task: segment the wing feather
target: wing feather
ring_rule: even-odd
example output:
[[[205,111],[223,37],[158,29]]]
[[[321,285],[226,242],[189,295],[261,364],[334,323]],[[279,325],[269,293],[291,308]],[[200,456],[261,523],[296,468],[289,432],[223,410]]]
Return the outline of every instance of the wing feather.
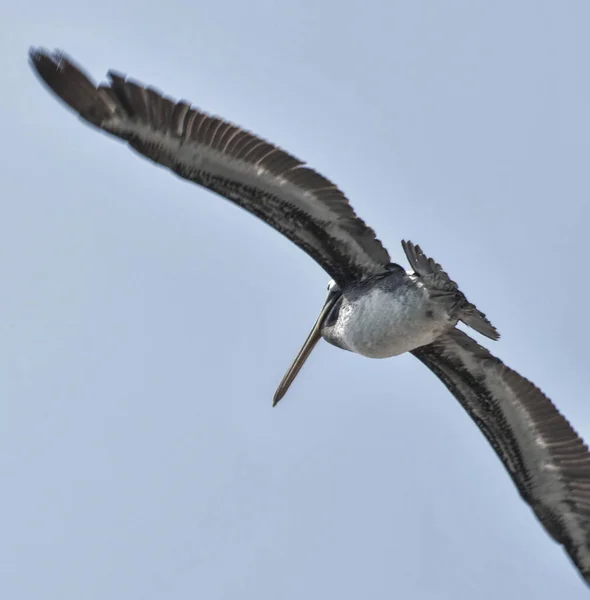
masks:
[[[391,258],[373,231],[355,213],[345,195],[330,181],[278,147],[218,117],[211,116],[181,100],[177,102],[166,97],[160,92],[113,71],[108,72],[109,83],[96,86],[80,67],[62,53],[33,48],[30,53],[31,64],[40,77],[54,93],[87,122],[127,142],[136,151],[155,162],[170,169],[183,178],[210,189],[254,214],[279,231],[309,254],[341,285],[384,272]]]
[[[550,535],[563,546],[586,582],[590,586],[590,454],[586,445],[546,395],[529,381],[508,367],[462,331],[456,329],[439,340],[411,352],[438,377],[459,401],[489,441],[510,475],[523,499],[527,502]]]

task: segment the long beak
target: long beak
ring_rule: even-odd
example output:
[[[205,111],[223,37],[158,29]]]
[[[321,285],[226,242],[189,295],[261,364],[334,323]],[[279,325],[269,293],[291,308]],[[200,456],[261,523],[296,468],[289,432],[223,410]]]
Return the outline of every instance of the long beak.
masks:
[[[341,296],[340,292],[330,294],[312,329],[295,359],[280,383],[275,393],[273,400],[273,408],[283,398],[286,393],[305,362],[320,339],[322,326],[325,319],[336,302]]]

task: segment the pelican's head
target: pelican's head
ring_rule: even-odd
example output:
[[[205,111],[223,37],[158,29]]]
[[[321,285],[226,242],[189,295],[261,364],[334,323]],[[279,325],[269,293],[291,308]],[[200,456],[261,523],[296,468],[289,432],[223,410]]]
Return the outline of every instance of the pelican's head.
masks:
[[[339,299],[342,297],[342,293],[337,283],[332,279],[328,284],[327,288],[328,294],[322,310],[306,340],[278,387],[273,400],[273,407],[282,399],[317,343],[322,336],[323,327]]]

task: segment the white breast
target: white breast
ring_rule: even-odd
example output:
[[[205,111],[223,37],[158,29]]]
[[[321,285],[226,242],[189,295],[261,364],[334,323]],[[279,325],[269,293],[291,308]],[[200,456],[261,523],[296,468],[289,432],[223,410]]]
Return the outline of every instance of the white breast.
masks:
[[[324,334],[325,340],[367,357],[376,358],[386,358],[404,353],[433,341],[456,324],[456,320],[452,320],[444,306],[431,300],[426,289],[420,285],[402,285],[393,290],[385,290],[380,287],[375,287],[363,295],[348,299],[345,294],[336,324]]]

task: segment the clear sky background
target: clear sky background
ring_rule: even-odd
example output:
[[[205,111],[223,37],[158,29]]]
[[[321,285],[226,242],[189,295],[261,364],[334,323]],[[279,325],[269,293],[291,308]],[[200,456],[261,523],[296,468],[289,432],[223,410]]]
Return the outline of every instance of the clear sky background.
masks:
[[[401,238],[410,238],[441,263],[503,334],[492,351],[547,392],[586,439],[590,439],[588,282],[590,197],[590,5],[586,0],[340,1],[332,0],[187,2],[30,0],[0,7],[1,129],[0,260],[0,597],[12,600],[329,599],[587,599],[588,592],[565,554],[540,527],[481,434],[440,382],[411,356],[375,362],[321,343],[283,403],[271,409],[273,392],[323,304],[328,276],[300,250],[247,213],[135,156],[125,146],[80,124],[38,82],[26,62],[29,44],[63,48],[100,80],[112,67],[248,128],[292,151],[336,182],[402,265]]]

